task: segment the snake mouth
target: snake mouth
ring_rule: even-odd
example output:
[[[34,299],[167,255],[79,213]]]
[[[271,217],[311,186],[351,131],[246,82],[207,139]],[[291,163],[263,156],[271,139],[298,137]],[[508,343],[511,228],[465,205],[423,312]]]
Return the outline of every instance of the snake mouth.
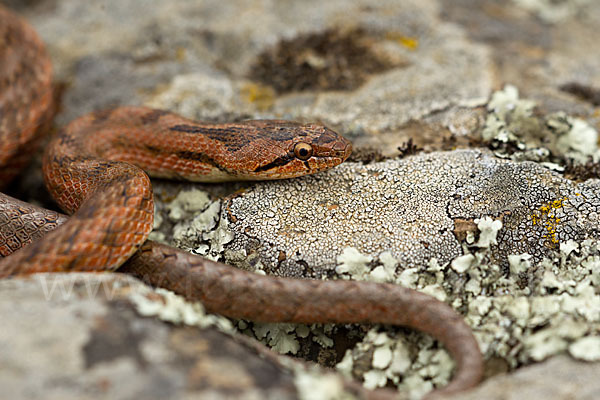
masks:
[[[320,154],[319,158],[323,159],[327,159],[330,164],[329,168],[334,167],[346,161],[351,154],[353,149],[352,143],[344,138],[340,138],[343,140],[338,141],[335,145],[328,149],[324,154]]]
[[[304,161],[305,171],[302,175],[315,173],[330,169],[341,164],[351,155],[353,147],[351,142],[341,136],[339,140],[335,144],[324,151],[319,152],[320,154],[306,161]]]
[[[343,162],[348,159],[352,152],[353,148],[352,143],[350,142],[348,142],[345,147],[343,153],[342,158],[342,162]]]

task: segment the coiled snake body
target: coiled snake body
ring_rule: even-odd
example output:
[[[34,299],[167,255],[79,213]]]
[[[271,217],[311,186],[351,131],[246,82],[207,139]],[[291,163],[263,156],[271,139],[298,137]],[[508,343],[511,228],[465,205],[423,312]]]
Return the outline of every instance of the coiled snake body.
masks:
[[[55,271],[113,270],[129,259],[121,270],[195,300],[201,300],[209,311],[233,317],[275,322],[331,322],[384,323],[408,326],[431,334],[445,345],[458,364],[454,380],[435,394],[453,393],[474,386],[482,376],[482,360],[478,346],[469,328],[452,308],[426,295],[394,285],[342,281],[311,281],[260,276],[191,255],[176,249],[146,241],[153,222],[153,197],[149,179],[142,169],[154,176],[210,182],[241,179],[274,179],[295,177],[333,167],[344,161],[351,152],[351,143],[323,126],[282,121],[247,121],[242,123],[214,124],[198,123],[168,112],[140,107],[124,107],[90,114],[73,121],[51,142],[44,155],[44,175],[48,189],[63,209],[72,214],[67,223],[63,217],[14,200],[4,195],[0,196],[0,251],[6,258],[0,261],[0,277]],[[25,22],[0,6],[0,171],[2,182],[8,181],[25,162],[24,151],[48,122],[52,97],[50,61],[37,35]],[[393,396],[393,391],[380,390],[369,394],[376,397]],[[24,246],[38,235],[44,238]],[[25,232],[23,219],[31,229]],[[11,224],[21,228],[12,231]]]

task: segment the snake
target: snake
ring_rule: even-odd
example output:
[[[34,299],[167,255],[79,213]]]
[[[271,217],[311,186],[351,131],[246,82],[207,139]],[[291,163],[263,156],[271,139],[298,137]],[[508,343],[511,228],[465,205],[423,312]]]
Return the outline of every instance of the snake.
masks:
[[[316,173],[335,167],[347,159],[352,151],[352,143],[324,125],[277,120],[256,120],[226,123],[210,123],[191,120],[171,112],[138,106],[123,106],[89,113],[69,123],[47,144],[43,157],[43,174],[47,189],[58,204],[69,216],[28,204],[4,194],[0,195],[0,278],[14,278],[42,272],[117,271],[133,275],[154,286],[166,288],[190,300],[201,301],[208,312],[265,322],[324,323],[378,323],[405,326],[431,335],[442,343],[456,361],[456,370],[450,383],[429,393],[431,398],[463,391],[476,385],[483,376],[483,358],[471,329],[454,309],[433,297],[398,285],[355,281],[329,281],[263,276],[147,240],[153,225],[154,208],[152,187],[149,176],[200,182],[285,179]],[[54,110],[51,60],[42,42],[28,22],[0,5],[0,178],[2,183],[9,182],[27,162],[32,149],[51,122]],[[398,393],[389,387],[366,392],[365,397],[375,399],[394,398]]]

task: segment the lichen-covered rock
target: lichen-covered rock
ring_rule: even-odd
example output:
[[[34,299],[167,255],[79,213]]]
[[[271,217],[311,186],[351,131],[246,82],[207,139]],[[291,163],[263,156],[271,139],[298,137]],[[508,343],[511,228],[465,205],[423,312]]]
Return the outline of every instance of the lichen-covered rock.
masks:
[[[272,359],[262,359],[246,342],[233,339],[227,320],[205,315],[201,305],[188,304],[169,293],[156,293],[135,279],[119,274],[86,274],[50,275],[42,274],[30,278],[0,281],[0,317],[2,324],[0,331],[0,392],[2,398],[19,399],[43,398],[48,399],[110,399],[219,398],[253,399],[262,398],[296,399],[298,390],[293,377]],[[200,329],[181,324],[205,327]],[[156,317],[147,318],[139,314]]]
[[[597,355],[585,350],[595,344],[600,322],[600,299],[597,288],[599,259],[597,228],[598,187],[595,181],[576,183],[534,162],[519,162],[497,158],[492,153],[478,150],[463,150],[451,152],[423,154],[403,159],[370,164],[348,163],[322,174],[293,181],[256,184],[224,202],[219,223],[216,214],[208,227],[210,236],[224,238],[228,232],[232,240],[221,240],[211,247],[207,234],[184,235],[186,245],[198,252],[214,250],[217,255],[224,249],[227,261],[258,272],[318,278],[323,276],[393,282],[422,291],[449,303],[464,313],[487,357],[498,361],[492,372],[504,371],[567,351],[575,357],[595,359]],[[427,392],[435,385],[443,385],[451,374],[451,361],[429,338],[418,335],[404,336],[390,329],[387,336],[376,328],[365,334],[358,334],[359,342],[347,350],[338,368],[349,375],[360,376],[369,387],[383,386],[391,382],[413,395]],[[316,327],[258,326],[251,324],[254,334],[281,351],[306,355],[306,337],[317,336]],[[339,327],[325,331],[325,338],[339,336]],[[401,349],[417,345],[420,350],[416,355]],[[394,363],[385,361],[390,352],[394,354]],[[177,224],[188,226],[184,218]],[[188,193],[181,196],[181,201],[190,197]],[[396,229],[395,235],[384,229]]]
[[[234,239],[226,245],[225,259],[236,263],[240,251],[245,257],[245,268],[257,267],[280,275],[318,277],[330,273],[344,248],[353,247],[374,258],[389,250],[402,269],[422,265],[435,257],[442,266],[464,253],[456,233],[458,223],[488,216],[501,221],[495,244],[491,244],[496,261],[508,267],[507,255],[529,253],[534,263],[553,255],[561,243],[597,236],[599,226],[600,188],[595,182],[577,184],[535,163],[501,160],[486,152],[470,150],[419,155],[400,160],[391,160],[367,165],[346,163],[331,171],[314,176],[283,182],[258,184],[228,201],[223,214],[229,221],[228,228],[234,232]]]

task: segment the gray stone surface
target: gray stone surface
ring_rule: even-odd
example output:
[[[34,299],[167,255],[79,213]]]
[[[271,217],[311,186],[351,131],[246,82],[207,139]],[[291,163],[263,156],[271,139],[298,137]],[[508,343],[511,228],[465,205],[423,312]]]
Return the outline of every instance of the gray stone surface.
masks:
[[[567,400],[571,399],[586,400],[597,399],[600,392],[600,383],[597,378],[600,371],[600,363],[588,364],[576,362],[564,356],[559,356],[539,364],[523,368],[510,375],[501,375],[490,379],[468,394],[453,396],[452,399],[474,400],[483,398],[493,400],[543,399],[548,400]]]
[[[163,399],[167,398],[244,399],[297,399],[297,390],[292,376],[273,360],[262,359],[255,351],[214,326],[227,325],[204,315],[201,308],[174,301],[166,294],[158,294],[134,279],[119,274],[55,274],[0,282],[0,314],[3,318],[0,333],[0,396],[4,399]],[[139,314],[155,315],[159,318],[146,318]]]

